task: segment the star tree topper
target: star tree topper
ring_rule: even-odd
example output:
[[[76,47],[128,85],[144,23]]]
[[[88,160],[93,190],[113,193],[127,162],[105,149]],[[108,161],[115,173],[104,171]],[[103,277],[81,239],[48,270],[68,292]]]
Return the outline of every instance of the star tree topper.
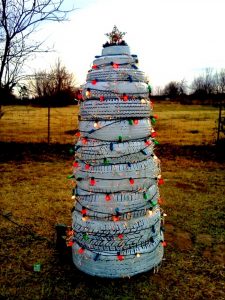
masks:
[[[126,33],[127,32],[123,32],[119,31],[116,25],[114,25],[112,32],[104,34],[108,37],[109,37],[111,45],[112,44],[116,44],[114,43],[118,44],[121,43],[121,42],[123,38]]]

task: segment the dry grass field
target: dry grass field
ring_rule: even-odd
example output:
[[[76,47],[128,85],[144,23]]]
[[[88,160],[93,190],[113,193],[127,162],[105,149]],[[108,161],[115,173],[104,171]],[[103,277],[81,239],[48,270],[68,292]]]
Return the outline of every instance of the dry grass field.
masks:
[[[148,272],[129,279],[108,280],[87,276],[76,269],[71,262],[69,255],[59,256],[55,248],[55,224],[63,223],[71,225],[71,209],[73,205],[71,198],[71,183],[66,176],[70,174],[73,158],[69,151],[73,143],[73,136],[69,135],[59,144],[36,144],[35,136],[27,135],[27,140],[22,137],[26,127],[22,126],[15,115],[13,132],[17,132],[13,137],[12,142],[1,140],[1,168],[0,237],[1,245],[0,256],[1,268],[0,291],[1,299],[31,300],[35,299],[68,300],[76,299],[87,300],[137,300],[141,299],[152,300],[202,300],[207,299],[225,300],[223,271],[225,250],[224,241],[224,202],[225,178],[224,157],[215,145],[217,109],[209,107],[193,106],[184,106],[177,104],[155,104],[155,112],[160,116],[156,126],[160,144],[155,150],[161,161],[162,173],[166,183],[161,187],[162,207],[167,214],[165,228],[165,235],[168,245],[165,249],[165,259],[159,273]],[[63,132],[75,129],[77,124],[76,107],[69,107],[65,109],[68,120],[72,110],[75,118],[68,126],[63,122],[57,124],[64,127]],[[36,113],[41,119],[46,113],[46,109],[39,109],[39,113],[32,107],[32,128],[39,134],[40,122],[34,121]],[[0,129],[2,135],[9,124],[5,121],[11,107],[6,107],[5,114],[0,122],[4,124]],[[41,266],[40,271],[34,271],[34,266],[38,262]]]

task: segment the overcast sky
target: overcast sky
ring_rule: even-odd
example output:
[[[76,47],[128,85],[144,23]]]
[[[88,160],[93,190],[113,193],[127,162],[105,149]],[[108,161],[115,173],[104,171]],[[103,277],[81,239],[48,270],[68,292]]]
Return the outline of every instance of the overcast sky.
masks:
[[[110,32],[115,24],[122,31],[128,32],[124,38],[129,45],[132,54],[137,54],[139,59],[139,68],[144,71],[148,76],[153,87],[162,86],[170,81],[185,79],[189,82],[206,68],[220,69],[225,68],[225,39],[224,35],[225,25],[225,0],[100,0],[66,0],[69,6],[73,2],[76,9],[70,16],[70,21],[65,23],[45,25],[44,30],[40,31],[41,37],[46,36],[48,45],[54,44],[56,53],[44,56],[41,60],[34,61],[32,66],[38,69],[47,68],[55,62],[57,57],[60,57],[63,63],[70,71],[74,73],[79,83],[83,83],[95,56],[101,54],[102,45],[107,39],[105,33]]]

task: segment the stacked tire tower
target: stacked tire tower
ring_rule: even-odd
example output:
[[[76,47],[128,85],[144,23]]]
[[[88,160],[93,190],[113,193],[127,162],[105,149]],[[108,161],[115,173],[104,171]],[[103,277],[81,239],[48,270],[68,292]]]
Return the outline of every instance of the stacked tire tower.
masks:
[[[73,175],[76,185],[73,191],[73,197],[75,201],[72,217],[72,245],[73,261],[77,268],[91,275],[110,278],[129,277],[139,273],[147,271],[159,266],[163,257],[163,236],[161,211],[158,203],[160,198],[158,185],[164,182],[160,174],[159,161],[152,150],[157,142],[152,124],[155,119],[152,110],[152,105],[150,99],[150,87],[146,81],[144,73],[137,68],[137,55],[131,55],[129,47],[123,39],[125,33],[121,32],[114,26],[113,31],[107,35],[110,40],[103,47],[101,56],[96,56],[91,69],[88,73],[86,82],[82,89],[82,97],[80,104],[79,138],[75,146],[75,160],[73,166]]]

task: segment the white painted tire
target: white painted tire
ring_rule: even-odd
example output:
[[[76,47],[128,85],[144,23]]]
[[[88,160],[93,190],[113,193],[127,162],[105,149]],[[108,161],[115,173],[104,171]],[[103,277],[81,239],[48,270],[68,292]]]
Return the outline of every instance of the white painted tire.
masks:
[[[80,103],[80,113],[82,120],[99,120],[122,119],[125,115],[128,119],[139,118],[148,118],[152,110],[151,104],[149,100],[143,99],[131,99],[126,102],[120,99],[107,99],[103,101],[97,100],[86,100]]]
[[[122,141],[127,141],[140,139],[144,139],[150,136],[152,128],[151,123],[149,119],[140,119],[137,125],[130,125],[128,120],[123,120],[101,121],[98,122],[98,128],[94,127],[94,121],[80,121],[79,126],[80,131],[84,137],[95,139],[101,141],[119,141],[120,137],[122,138]]]

